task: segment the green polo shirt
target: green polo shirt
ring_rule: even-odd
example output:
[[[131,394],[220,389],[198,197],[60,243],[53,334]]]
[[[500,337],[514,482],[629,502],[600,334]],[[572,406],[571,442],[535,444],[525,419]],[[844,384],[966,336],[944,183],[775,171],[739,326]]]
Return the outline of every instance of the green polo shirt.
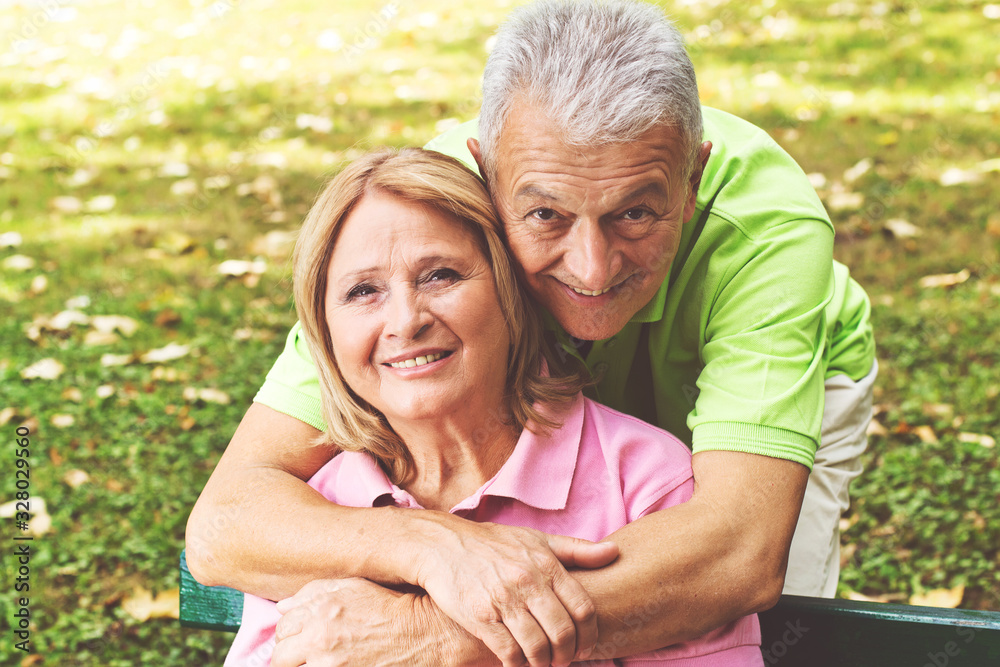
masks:
[[[693,451],[724,450],[762,454],[811,466],[820,437],[826,378],[843,373],[857,381],[869,372],[875,359],[867,296],[832,257],[834,228],[803,171],[765,132],[734,116],[704,107],[705,139],[714,145],[702,179],[695,215],[684,226],[680,246],[669,275],[651,301],[614,337],[594,343],[584,361],[599,380],[590,394],[606,405],[660,426],[692,446]],[[297,323],[255,400],[322,429],[318,383]],[[427,147],[450,155],[477,169],[464,143],[477,129],[472,120],[427,143]],[[573,342],[550,316],[546,319],[565,353],[578,356]]]

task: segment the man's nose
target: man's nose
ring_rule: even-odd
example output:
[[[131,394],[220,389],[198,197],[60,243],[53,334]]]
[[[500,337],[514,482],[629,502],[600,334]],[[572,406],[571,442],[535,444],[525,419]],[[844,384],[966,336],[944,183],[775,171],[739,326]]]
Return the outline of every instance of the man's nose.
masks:
[[[385,335],[411,340],[418,338],[431,324],[433,317],[420,297],[411,289],[393,292],[390,296],[387,311],[387,319],[385,329]]]
[[[594,291],[608,288],[610,281],[614,279],[621,267],[620,254],[615,248],[609,231],[597,220],[589,218],[580,218],[573,225],[567,239],[569,246],[565,255],[566,268],[579,283],[578,287]]]

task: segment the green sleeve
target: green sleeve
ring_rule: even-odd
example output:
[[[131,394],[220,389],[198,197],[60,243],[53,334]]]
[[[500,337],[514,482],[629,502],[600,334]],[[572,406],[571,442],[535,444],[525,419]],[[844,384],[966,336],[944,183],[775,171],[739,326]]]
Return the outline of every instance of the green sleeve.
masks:
[[[297,321],[290,331],[284,349],[267,375],[264,383],[253,400],[323,431],[327,429],[322,414],[318,377],[304,338],[301,334],[301,324]]]
[[[732,239],[741,247],[717,284],[704,329],[701,355],[704,366],[697,380],[699,394],[689,420],[694,452],[721,449],[758,453],[792,460],[811,467],[821,431],[824,400],[826,321],[825,310],[834,292],[832,261],[833,232],[826,221],[804,219],[773,226],[752,240],[745,237]]]

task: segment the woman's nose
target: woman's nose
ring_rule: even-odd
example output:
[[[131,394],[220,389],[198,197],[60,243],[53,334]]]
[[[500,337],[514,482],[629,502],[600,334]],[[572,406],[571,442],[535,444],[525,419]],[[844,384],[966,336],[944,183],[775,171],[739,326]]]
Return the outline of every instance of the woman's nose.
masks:
[[[417,295],[408,290],[402,293],[395,293],[390,296],[387,312],[387,320],[385,330],[385,335],[407,339],[416,339],[429,328],[433,317]]]

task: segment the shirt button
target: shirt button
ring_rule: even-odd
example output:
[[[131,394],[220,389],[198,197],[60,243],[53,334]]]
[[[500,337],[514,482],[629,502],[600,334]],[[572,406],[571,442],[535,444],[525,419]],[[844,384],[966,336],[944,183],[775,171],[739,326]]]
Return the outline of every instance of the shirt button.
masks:
[[[610,349],[611,348],[615,347],[617,339],[616,337],[611,337],[606,343],[606,347]]]
[[[602,361],[596,364],[594,368],[595,374],[599,376],[603,375],[607,371],[609,366],[607,362]]]

